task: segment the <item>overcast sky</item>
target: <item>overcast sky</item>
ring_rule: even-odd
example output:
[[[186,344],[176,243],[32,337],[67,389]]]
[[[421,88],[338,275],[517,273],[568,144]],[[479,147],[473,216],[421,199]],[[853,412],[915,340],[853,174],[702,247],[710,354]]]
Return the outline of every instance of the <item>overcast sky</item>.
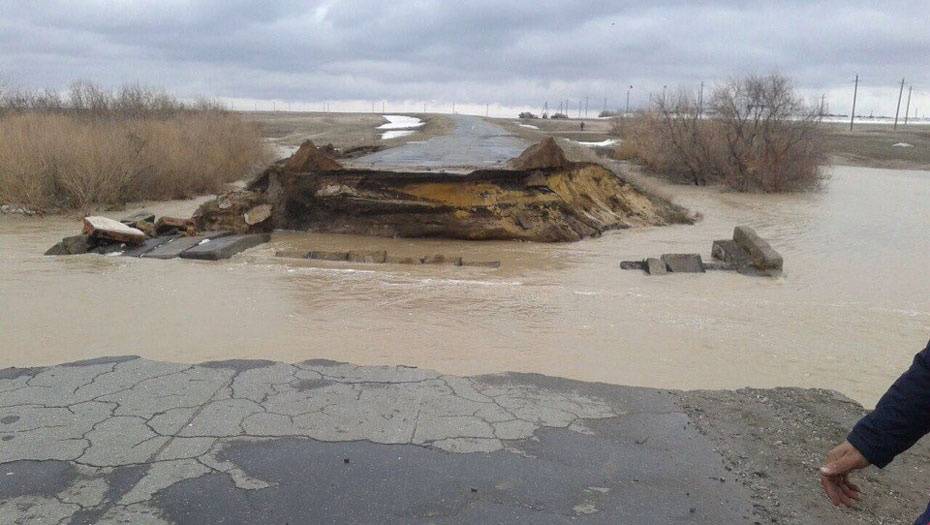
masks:
[[[242,108],[271,103],[318,110],[326,100],[336,109],[371,109],[372,101],[387,100],[388,110],[447,109],[454,101],[462,108],[538,108],[548,99],[551,108],[567,98],[574,104],[589,96],[591,111],[600,110],[606,97],[610,107],[623,106],[629,84],[634,107],[664,86],[711,84],[742,73],[778,71],[791,77],[810,99],[825,93],[831,111],[848,112],[855,73],[863,79],[857,113],[894,114],[900,78],[915,86],[911,107],[930,115],[930,11],[926,0],[867,2],[845,0],[801,1],[584,1],[354,0],[253,2],[245,0],[47,1],[0,0],[0,78],[8,85],[24,88],[62,88],[78,78],[109,86],[135,82],[166,89],[182,97],[204,96],[230,100]]]

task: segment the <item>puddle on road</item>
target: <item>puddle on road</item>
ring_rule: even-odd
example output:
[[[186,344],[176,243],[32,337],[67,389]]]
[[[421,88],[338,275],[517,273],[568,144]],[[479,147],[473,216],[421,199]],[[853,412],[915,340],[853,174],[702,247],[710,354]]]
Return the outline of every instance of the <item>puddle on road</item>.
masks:
[[[322,358],[366,364],[407,364],[463,375],[515,370],[604,382],[680,389],[791,386],[829,387],[871,404],[925,343],[930,332],[930,284],[925,267],[930,247],[930,173],[835,167],[826,191],[809,195],[743,195],[683,187],[669,187],[679,202],[705,215],[700,224],[610,232],[600,238],[567,244],[393,239],[281,232],[269,243],[222,263],[181,260],[162,261],[94,256],[45,257],[40,254],[61,237],[79,231],[78,218],[0,218],[0,367],[50,364],[105,355],[139,354],[157,360],[194,362],[238,357],[293,361]],[[735,224],[752,226],[786,256],[786,274],[780,279],[755,279],[729,273],[651,277],[618,268],[619,261],[672,252],[701,252],[707,259],[713,239],[729,237]],[[502,262],[500,270],[446,266],[354,265],[275,258],[273,252],[282,248],[347,249],[385,249],[393,254],[416,256],[436,254]],[[177,202],[148,207],[160,214],[190,215],[196,202]]]

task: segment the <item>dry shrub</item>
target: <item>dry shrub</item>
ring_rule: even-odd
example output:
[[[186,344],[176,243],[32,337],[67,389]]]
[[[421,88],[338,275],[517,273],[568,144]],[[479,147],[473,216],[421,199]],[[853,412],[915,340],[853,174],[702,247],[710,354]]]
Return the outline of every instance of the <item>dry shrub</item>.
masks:
[[[123,106],[124,110],[100,108],[100,99],[89,98],[80,102],[90,107],[98,103],[97,109],[78,111],[69,106],[67,110],[41,111],[35,108],[8,112],[0,116],[0,202],[21,204],[36,209],[67,208],[85,208],[95,205],[117,205],[131,201],[187,198],[199,194],[218,192],[228,183],[248,176],[268,161],[268,154],[257,128],[233,113],[211,109],[166,110],[158,113],[140,111],[140,106]]]
[[[639,159],[648,169],[697,184],[722,183],[736,190],[772,192],[807,190],[818,187],[824,175],[820,167],[826,160],[825,147],[817,110],[807,108],[793,90],[788,80],[778,75],[763,77],[751,76],[735,80],[715,89],[706,107],[693,94],[683,91],[670,99],[655,99],[649,111],[642,113],[626,130]]]

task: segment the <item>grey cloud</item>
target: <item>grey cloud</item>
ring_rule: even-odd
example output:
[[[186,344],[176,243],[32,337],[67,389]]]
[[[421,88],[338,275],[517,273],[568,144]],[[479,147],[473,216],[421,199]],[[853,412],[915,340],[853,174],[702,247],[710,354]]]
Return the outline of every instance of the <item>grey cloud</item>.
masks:
[[[255,2],[240,0],[111,2],[24,2],[0,0],[0,73],[7,82],[26,87],[62,86],[79,77],[111,84],[138,82],[163,87],[184,96],[202,95],[248,99],[311,100],[402,99],[500,103],[506,105],[537,105],[543,100],[611,97],[616,104],[625,85],[635,84],[635,98],[668,85],[718,81],[739,73],[780,71],[811,92],[839,93],[857,72],[879,93],[905,75],[921,95],[930,88],[926,57],[930,55],[930,31],[925,31],[926,7],[922,2],[884,2],[879,8],[868,2],[826,1],[747,2],[735,0],[710,2],[664,1],[649,3],[625,1],[564,2],[560,1],[384,1],[358,0]],[[874,103],[884,111],[895,101]]]

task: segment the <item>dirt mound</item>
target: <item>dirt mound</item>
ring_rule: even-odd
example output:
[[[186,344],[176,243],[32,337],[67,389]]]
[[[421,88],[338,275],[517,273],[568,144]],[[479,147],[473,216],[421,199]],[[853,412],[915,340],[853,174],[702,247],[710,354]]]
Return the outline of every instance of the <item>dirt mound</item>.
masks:
[[[566,157],[562,149],[552,137],[547,137],[542,141],[524,150],[518,157],[510,161],[510,165],[513,169],[520,170],[557,169],[571,167],[571,163]]]
[[[298,172],[300,173],[322,171],[333,171],[342,169],[342,165],[327,154],[325,150],[318,149],[311,140],[306,140],[299,148],[285,163],[283,169],[289,172]],[[329,151],[334,152],[334,148]]]

